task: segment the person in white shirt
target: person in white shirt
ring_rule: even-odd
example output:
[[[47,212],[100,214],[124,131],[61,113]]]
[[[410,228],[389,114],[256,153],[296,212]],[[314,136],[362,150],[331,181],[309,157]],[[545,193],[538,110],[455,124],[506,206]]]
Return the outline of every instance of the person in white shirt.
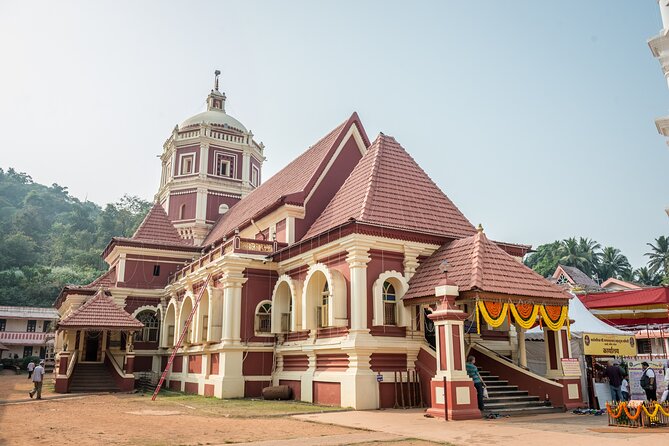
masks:
[[[36,394],[38,400],[41,399],[41,395],[44,373],[45,375],[44,365],[44,361],[42,360],[37,367],[33,370],[32,378],[34,386],[33,390],[29,392],[30,398],[32,398]]]
[[[35,364],[34,361],[31,361],[27,366],[28,375],[28,379],[30,379],[35,368]]]
[[[628,375],[624,375],[623,378],[621,385],[621,391],[623,399],[623,401],[629,401],[630,399],[629,386]]]
[[[652,368],[650,368],[648,363],[645,360],[642,364],[642,368],[643,372],[640,380],[640,384],[642,388],[645,392],[647,401],[657,401],[657,393],[656,378],[655,373]]]
[[[665,389],[661,397],[660,402],[661,403],[662,403],[666,402],[669,397],[669,361],[667,361],[666,365],[665,363],[664,375]]]

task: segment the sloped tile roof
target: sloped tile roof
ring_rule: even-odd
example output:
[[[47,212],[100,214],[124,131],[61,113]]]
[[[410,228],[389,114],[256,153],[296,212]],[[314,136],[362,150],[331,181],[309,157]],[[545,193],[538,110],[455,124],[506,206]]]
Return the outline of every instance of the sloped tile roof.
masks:
[[[403,299],[433,296],[436,288],[444,277],[439,267],[442,262],[446,260],[450,266],[447,278],[459,286],[460,292],[473,290],[532,298],[555,299],[569,299],[571,295],[515,259],[486,237],[481,229],[475,235],[465,238],[452,241],[443,245],[421,264],[409,282],[409,288]]]
[[[151,243],[175,245],[190,245],[191,243],[181,238],[169,219],[164,209],[159,203],[155,203],[150,210],[131,238],[132,240]]]
[[[592,288],[597,289],[601,287],[596,282],[577,267],[566,266],[561,264],[557,266],[559,266],[572,280],[576,285],[580,285],[586,288]]]
[[[100,290],[97,294],[72,313],[64,318],[59,323],[59,327],[64,328],[88,328],[111,329],[141,329],[144,325],[134,318],[120,307],[115,304],[112,298],[107,296],[104,291]]]
[[[287,203],[301,205],[321,172],[325,167],[334,150],[351,125],[357,125],[367,145],[365,133],[357,114],[353,113],[349,119],[337,127],[281,170],[233,206],[221,217],[205,239],[203,245],[214,243],[247,223],[269,209],[281,203]]]
[[[453,203],[440,189],[393,137],[380,134],[357,165],[323,212],[307,232],[305,238],[313,236],[353,219],[357,221],[460,238],[474,234],[476,230],[473,226]]]
[[[96,289],[101,288],[110,288],[116,286],[116,265],[109,270],[90,283],[81,287],[82,288]]]

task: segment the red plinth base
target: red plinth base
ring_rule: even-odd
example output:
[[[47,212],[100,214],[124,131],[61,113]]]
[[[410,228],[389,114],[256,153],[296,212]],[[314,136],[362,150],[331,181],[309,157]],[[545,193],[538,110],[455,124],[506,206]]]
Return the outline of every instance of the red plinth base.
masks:
[[[584,406],[583,399],[583,392],[581,386],[581,382],[580,378],[564,378],[555,380],[564,386],[562,390],[562,394],[564,403],[564,408],[567,410]],[[571,391],[571,399],[570,396],[570,389]]]
[[[467,379],[462,381],[451,381],[435,380],[431,381],[432,406],[426,412],[435,417],[443,418],[446,420],[459,420],[480,419],[483,415],[478,409],[476,390],[471,380]]]

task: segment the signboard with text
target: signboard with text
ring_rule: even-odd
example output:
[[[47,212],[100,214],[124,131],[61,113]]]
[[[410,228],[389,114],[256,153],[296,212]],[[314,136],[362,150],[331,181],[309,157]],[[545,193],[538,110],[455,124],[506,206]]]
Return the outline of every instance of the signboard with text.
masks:
[[[582,337],[583,347],[583,352],[585,355],[602,356],[637,356],[637,350],[635,336],[619,335],[595,334],[583,333]]]
[[[561,360],[563,372],[564,376],[573,377],[581,377],[581,372],[580,365],[578,359],[574,358],[562,358]]]

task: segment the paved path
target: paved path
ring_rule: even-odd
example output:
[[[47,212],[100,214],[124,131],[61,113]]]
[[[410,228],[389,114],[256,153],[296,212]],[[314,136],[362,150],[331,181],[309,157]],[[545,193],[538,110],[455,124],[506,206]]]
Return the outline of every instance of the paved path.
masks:
[[[607,426],[606,417],[580,416],[569,413],[551,414],[493,420],[478,420],[447,422],[434,418],[425,418],[423,410],[376,410],[341,413],[301,415],[294,417],[303,420],[338,425],[348,427],[369,429],[378,432],[390,433],[407,438],[415,438],[466,446],[518,445],[539,444],[543,446],[590,446],[604,444],[608,446],[648,444],[659,445],[669,444],[669,435],[665,433],[652,433],[647,430],[635,430],[624,428],[613,429],[604,433],[593,431]]]
[[[252,446],[294,446],[297,442],[301,446],[329,446],[350,445],[358,443],[377,442],[381,445],[386,442],[402,440],[406,437],[398,436],[393,434],[376,432],[362,432],[360,433],[346,434],[316,437],[296,439],[275,440],[241,443],[232,443],[237,445]],[[230,446],[229,442],[224,446]]]

